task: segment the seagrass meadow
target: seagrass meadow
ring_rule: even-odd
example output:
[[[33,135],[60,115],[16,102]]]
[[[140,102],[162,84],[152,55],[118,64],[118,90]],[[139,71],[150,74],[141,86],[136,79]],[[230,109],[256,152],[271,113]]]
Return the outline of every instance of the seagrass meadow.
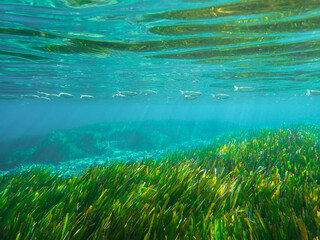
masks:
[[[17,174],[8,174],[0,177],[0,215],[1,239],[152,239],[320,239],[320,197],[319,127],[306,125],[292,128],[268,129],[224,135],[208,146],[185,152],[178,152],[157,161],[152,159],[136,162],[123,162],[115,161],[105,166],[92,166],[80,175],[68,178],[52,174],[49,169],[35,169]]]

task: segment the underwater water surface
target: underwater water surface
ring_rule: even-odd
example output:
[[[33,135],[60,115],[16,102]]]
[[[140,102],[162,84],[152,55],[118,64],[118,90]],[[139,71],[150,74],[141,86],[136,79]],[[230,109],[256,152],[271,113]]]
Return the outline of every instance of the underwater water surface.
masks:
[[[35,102],[29,99],[27,95],[37,95],[51,99],[47,104],[54,104],[57,100],[54,95],[47,95],[43,93],[56,94],[66,92],[74,95],[79,100],[79,95],[93,95],[95,101],[110,101],[139,102],[144,104],[148,101],[162,104],[181,101],[179,90],[202,92],[198,99],[183,99],[216,105],[221,104],[218,98],[212,99],[211,94],[230,94],[228,101],[235,102],[254,100],[264,100],[271,103],[306,100],[307,89],[318,90],[319,78],[319,3],[315,0],[299,1],[295,0],[275,1],[131,1],[78,0],[28,1],[9,0],[0,4],[1,38],[1,95],[12,95],[6,99],[17,98],[19,102]],[[111,97],[119,91],[130,91],[139,93],[146,90],[157,91],[156,95],[146,92],[130,98]],[[235,91],[234,86],[253,88]]]
[[[320,5],[318,0],[116,0],[7,0],[0,3],[0,239],[320,239],[320,144]]]

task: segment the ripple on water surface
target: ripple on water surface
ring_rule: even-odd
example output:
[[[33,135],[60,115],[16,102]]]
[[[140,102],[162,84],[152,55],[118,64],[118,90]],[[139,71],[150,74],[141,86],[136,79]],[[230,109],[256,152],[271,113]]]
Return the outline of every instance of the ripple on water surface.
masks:
[[[119,101],[111,97],[119,91],[139,91],[149,89],[159,92],[156,97],[165,101],[174,95],[179,96],[179,90],[188,90],[199,91],[210,100],[211,94],[233,94],[233,86],[254,87],[259,92],[255,97],[275,95],[306,96],[306,89],[315,89],[319,83],[318,64],[320,48],[319,39],[320,7],[317,0],[249,1],[187,1],[170,3],[114,0],[110,1],[80,0],[24,1],[9,1],[1,5],[0,18],[1,23],[0,34],[3,41],[0,50],[3,65],[0,77],[1,94],[16,96],[34,94],[39,91],[55,94],[66,92],[73,94],[94,96],[94,100],[108,98],[113,101]],[[139,97],[129,99],[133,101]]]

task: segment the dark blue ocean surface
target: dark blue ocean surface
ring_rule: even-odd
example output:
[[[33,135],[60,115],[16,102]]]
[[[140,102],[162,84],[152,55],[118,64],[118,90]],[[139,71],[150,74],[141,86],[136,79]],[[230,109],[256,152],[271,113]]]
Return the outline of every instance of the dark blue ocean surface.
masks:
[[[162,133],[154,126],[168,123],[172,120],[196,123],[200,121],[212,121],[198,128],[185,125],[180,133],[182,139],[171,138],[161,145],[162,150],[196,139],[208,139],[216,137],[220,133],[237,129],[278,126],[301,123],[319,124],[320,110],[319,62],[320,54],[320,6],[318,0],[244,1],[176,0],[172,1],[104,0],[8,0],[0,4],[0,116],[1,161],[5,170],[17,166],[25,158],[31,163],[52,163],[79,158],[92,158],[94,151],[87,155],[76,155],[57,156],[55,161],[45,160],[43,156],[52,155],[53,148],[45,147],[54,131],[68,129],[73,132],[78,127],[100,123],[108,124],[119,123],[115,128],[126,126],[141,132],[137,125],[144,125],[147,120],[155,121],[149,131],[156,131],[158,140]],[[139,149],[138,144],[129,151],[152,151],[157,148]],[[12,145],[21,145],[25,152],[18,154]],[[166,136],[177,135],[175,124]],[[31,158],[40,148],[44,152]],[[150,144],[153,140],[144,135]],[[203,131],[212,135],[204,137]],[[24,140],[31,136],[33,140]],[[56,148],[62,151],[59,144]],[[96,141],[104,141],[100,137]],[[106,139],[111,142],[116,140]]]

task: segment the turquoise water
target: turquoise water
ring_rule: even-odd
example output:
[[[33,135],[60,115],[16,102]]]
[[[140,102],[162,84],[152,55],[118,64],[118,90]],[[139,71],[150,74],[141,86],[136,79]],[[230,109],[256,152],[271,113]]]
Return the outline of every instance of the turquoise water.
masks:
[[[51,93],[67,92],[75,95],[84,94],[94,95],[95,100],[114,101],[111,96],[119,90],[137,91],[150,89],[159,92],[154,100],[159,103],[166,103],[168,97],[179,98],[179,90],[188,90],[199,91],[204,94],[196,101],[205,102],[212,101],[210,93],[223,93],[232,95],[231,101],[264,99],[270,101],[286,101],[292,98],[304,98],[307,89],[317,89],[319,82],[318,68],[319,46],[319,6],[318,1],[247,1],[115,1],[57,1],[8,1],[0,6],[1,12],[1,94],[10,94],[19,98],[24,94],[37,94],[37,90]],[[239,94],[234,92],[234,85],[253,87],[257,89],[252,93]],[[146,98],[141,97],[129,100],[144,102]]]
[[[59,0],[37,1],[11,0],[0,4],[0,62],[0,140],[2,144],[1,157],[6,169],[18,164],[8,152],[18,150],[8,147],[8,141],[15,146],[17,140],[22,139],[20,145],[30,153],[23,152],[21,159],[42,147],[36,146],[51,137],[54,131],[74,130],[79,127],[100,123],[128,126],[133,122],[138,125],[132,128],[139,132],[148,120],[155,121],[153,126],[165,124],[169,121],[182,121],[187,126],[188,122],[214,129],[219,133],[237,129],[248,129],[264,126],[280,126],[287,124],[307,123],[318,124],[320,110],[319,99],[319,38],[320,6],[316,0],[260,1],[181,1]],[[205,128],[186,128],[179,134],[187,136],[180,141],[169,137],[175,134],[175,124],[162,147],[162,151],[185,141],[205,141],[218,135],[213,133],[209,136],[204,137]],[[202,121],[212,121],[210,125],[202,125]],[[149,150],[136,148],[130,151]],[[146,141],[152,142],[149,135]],[[81,154],[76,157],[89,157]],[[31,136],[33,140],[24,140]],[[123,152],[121,156],[130,154]]]
[[[320,87],[319,83],[320,75],[320,0],[42,0],[6,0],[0,3],[0,240],[41,239],[85,239],[145,239],[174,240],[187,239],[319,239],[320,235]]]

